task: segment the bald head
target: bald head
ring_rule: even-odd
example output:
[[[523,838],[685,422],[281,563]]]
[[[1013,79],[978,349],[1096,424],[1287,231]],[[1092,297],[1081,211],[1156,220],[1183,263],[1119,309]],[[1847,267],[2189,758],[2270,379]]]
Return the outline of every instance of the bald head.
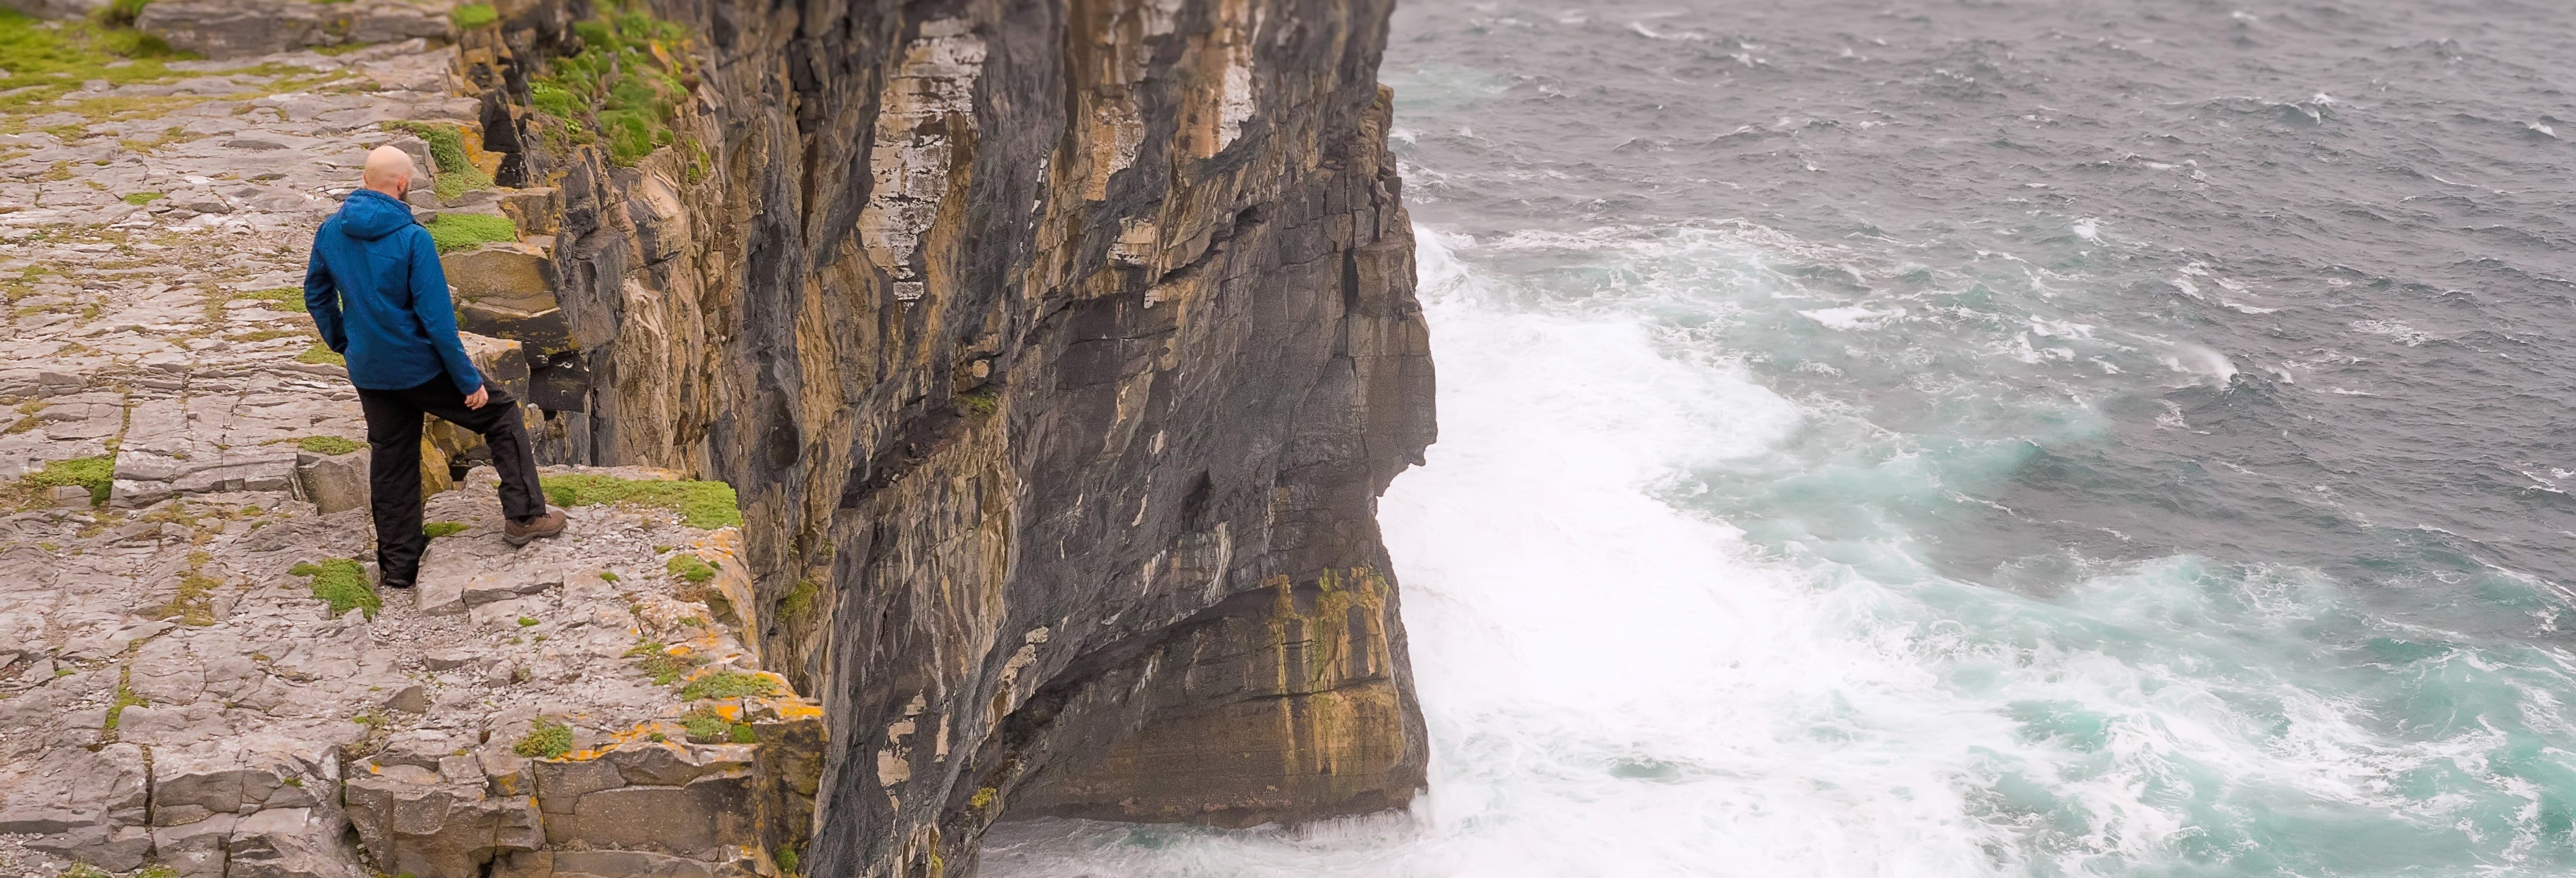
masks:
[[[362,173],[362,186],[399,199],[404,195],[416,166],[411,156],[403,150],[388,145],[378,147],[368,153]]]

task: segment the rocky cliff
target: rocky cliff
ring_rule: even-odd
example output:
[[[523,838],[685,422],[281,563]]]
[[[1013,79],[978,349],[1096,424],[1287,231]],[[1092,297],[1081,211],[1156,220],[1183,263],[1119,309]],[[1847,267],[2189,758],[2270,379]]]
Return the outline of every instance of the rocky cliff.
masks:
[[[0,441],[0,555],[0,591],[25,595],[0,617],[0,762],[124,758],[92,788],[0,778],[0,833],[33,833],[25,847],[119,869],[175,862],[186,876],[342,875],[359,866],[418,875],[964,875],[991,822],[1047,814],[1240,826],[1397,808],[1422,784],[1426,752],[1374,498],[1432,440],[1432,376],[1376,68],[1389,4],[1311,0],[846,3],[362,0],[153,0],[138,19],[146,34],[213,59],[13,63],[0,160],[20,209],[0,216],[15,279],[0,394],[19,414]],[[488,492],[439,494],[461,533],[431,551],[455,587],[352,615],[303,561],[359,556],[347,392],[282,292],[364,148],[391,141],[423,160],[414,193],[488,367],[520,386],[549,464],[656,467],[733,486],[742,523],[709,536],[654,510],[584,513],[563,558],[492,543]],[[197,777],[176,747],[238,752],[254,729],[290,737],[259,801],[187,811]],[[433,428],[424,480],[439,489],[475,464],[473,437]],[[345,640],[368,660],[327,672],[272,658],[300,637]],[[693,679],[771,674],[824,710],[715,691]],[[113,48],[117,33],[13,20],[34,39]],[[563,748],[525,747],[559,727]]]
[[[503,184],[556,188],[561,218],[540,266],[553,299],[496,306],[487,329],[548,351],[538,378],[557,387],[554,441],[567,462],[671,466],[734,484],[744,499],[757,628],[770,664],[826,703],[832,743],[809,862],[819,874],[938,874],[966,868],[983,827],[1004,815],[1044,813],[1241,825],[1393,808],[1422,784],[1425,751],[1388,564],[1374,524],[1374,497],[1432,440],[1431,371],[1396,172],[1384,148],[1391,99],[1374,81],[1389,3],[1274,0],[740,4],[670,0],[643,7],[501,3],[497,22],[462,36],[467,66],[485,94],[483,147],[504,154]]]

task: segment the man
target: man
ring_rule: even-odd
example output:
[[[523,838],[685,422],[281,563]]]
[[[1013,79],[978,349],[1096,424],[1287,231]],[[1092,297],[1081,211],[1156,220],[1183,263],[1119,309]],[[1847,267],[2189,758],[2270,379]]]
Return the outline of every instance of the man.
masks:
[[[562,532],[566,513],[546,506],[518,403],[504,390],[488,387],[460,344],[444,273],[431,238],[403,202],[415,165],[404,151],[385,145],[367,155],[361,186],[317,232],[304,285],[307,307],[327,347],[344,355],[368,425],[371,503],[382,583],[395,589],[412,587],[429,538],[424,534],[420,450],[425,413],[481,434],[492,451],[506,523],[503,536],[514,546]]]

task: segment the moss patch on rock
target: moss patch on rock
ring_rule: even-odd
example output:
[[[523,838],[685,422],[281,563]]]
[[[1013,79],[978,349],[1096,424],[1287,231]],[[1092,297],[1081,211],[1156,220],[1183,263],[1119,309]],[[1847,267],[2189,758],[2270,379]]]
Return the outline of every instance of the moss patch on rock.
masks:
[[[302,437],[294,441],[300,450],[328,456],[334,456],[351,453],[368,447],[363,443],[342,437],[322,435]]]
[[[436,165],[434,180],[434,192],[441,200],[452,199],[466,192],[493,187],[494,183],[491,177],[474,164],[465,146],[465,129],[451,124],[412,122],[388,122],[382,126],[387,129],[405,131],[420,137],[425,142]]]
[[[573,25],[583,47],[579,53],[555,59],[544,74],[531,78],[531,104],[546,120],[546,134],[559,148],[604,142],[612,163],[630,167],[660,147],[674,144],[681,139],[675,128],[679,105],[687,99],[692,83],[688,29],[681,24],[652,17],[637,3],[602,4],[602,15]]]
[[[452,23],[461,30],[468,30],[482,27],[498,22],[499,15],[495,7],[487,3],[473,3],[460,6],[451,11],[450,16]]]
[[[770,695],[776,691],[776,681],[766,676],[723,670],[718,670],[702,675],[688,682],[680,691],[680,698],[685,701],[713,698],[733,698]]]
[[[423,529],[425,535],[433,539],[443,538],[455,535],[468,529],[469,525],[458,522],[432,522],[425,525]]]
[[[743,521],[734,489],[721,481],[676,481],[630,480],[601,475],[576,473],[541,477],[541,486],[549,501],[556,506],[613,505],[621,504],[659,507],[677,512],[686,526],[707,530],[741,526]]]
[[[382,610],[381,598],[367,578],[364,568],[358,561],[351,559],[328,559],[319,564],[299,563],[288,571],[292,575],[309,577],[313,597],[326,602],[335,617],[354,609],[362,609],[370,619]]]
[[[666,564],[666,572],[673,577],[692,584],[701,584],[712,578],[716,569],[693,554],[683,553],[671,557]]]
[[[25,492],[31,494],[42,494],[55,487],[76,485],[89,490],[93,506],[105,504],[113,483],[114,460],[112,454],[48,462],[42,470],[21,477],[20,483]]]
[[[294,359],[298,362],[312,364],[323,364],[345,366],[347,361],[343,355],[333,352],[324,344],[318,341]]]
[[[548,759],[559,758],[572,750],[573,736],[569,727],[564,723],[546,718],[538,718],[532,725],[531,731],[513,744],[512,752],[522,757]]]
[[[438,252],[446,253],[470,249],[492,242],[505,242],[517,240],[518,232],[514,222],[509,217],[486,214],[442,213],[424,226],[430,233]]]

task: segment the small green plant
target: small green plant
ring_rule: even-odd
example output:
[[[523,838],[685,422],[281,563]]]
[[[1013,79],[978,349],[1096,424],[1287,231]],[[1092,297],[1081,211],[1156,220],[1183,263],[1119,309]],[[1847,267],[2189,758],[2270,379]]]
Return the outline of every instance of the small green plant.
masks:
[[[679,720],[691,741],[702,743],[757,743],[757,732],[753,727],[726,719],[720,712],[710,708],[700,708],[683,715]]]
[[[659,731],[651,732],[646,735],[646,740],[656,743],[660,743],[667,742],[668,738],[666,734]]]
[[[686,26],[649,16],[636,5],[604,11],[599,17],[572,25],[583,51],[555,60],[546,73],[530,80],[531,105],[545,118],[547,139],[562,148],[605,141],[612,163],[630,167],[659,147],[678,143],[678,108],[690,91]]]
[[[121,679],[105,718],[104,729],[111,732],[117,729],[124,709],[134,706],[148,706],[148,702],[132,691],[126,681]]]
[[[137,192],[123,196],[122,200],[130,205],[141,206],[167,197],[162,193],[156,192]]]
[[[433,522],[425,525],[423,529],[424,534],[433,539],[448,537],[466,531],[469,526],[463,523],[455,522]]]
[[[317,341],[294,359],[298,362],[312,364],[321,364],[345,366],[347,361],[343,355],[332,351],[324,344]]]
[[[773,860],[784,875],[798,875],[799,857],[797,851],[792,848],[779,848],[773,856]]]
[[[86,864],[76,864],[59,874],[58,878],[113,878],[112,874],[93,866]]]
[[[327,603],[333,616],[338,616],[353,608],[363,609],[367,617],[372,618],[382,609],[381,598],[367,579],[363,566],[354,559],[328,559],[317,565],[309,562],[299,563],[288,571],[292,575],[311,577],[312,596]]]
[[[261,301],[266,310],[279,312],[308,313],[309,311],[303,290],[299,288],[276,288],[249,292],[235,293],[229,298]]]
[[[517,240],[517,228],[509,217],[487,214],[459,213],[441,213],[423,227],[430,233],[437,252],[446,253],[471,249],[487,243]]]
[[[300,437],[295,442],[298,448],[305,451],[327,456],[334,456],[351,453],[368,447],[363,443],[342,437],[323,435]]]
[[[800,579],[796,586],[778,604],[778,614],[782,619],[800,620],[804,618],[813,610],[815,602],[820,590],[819,584],[810,579]]]
[[[409,132],[421,138],[428,147],[435,165],[434,192],[442,200],[452,199],[466,192],[492,187],[494,180],[473,163],[465,147],[465,130],[452,124],[412,122],[388,122],[383,128]]]
[[[282,779],[283,784],[299,788],[303,786],[303,779],[299,776],[290,776]]]
[[[992,414],[998,409],[999,397],[996,391],[986,388],[958,395],[955,399],[960,410],[967,414],[980,417]]]
[[[551,504],[562,506],[630,504],[659,507],[678,512],[686,526],[706,530],[741,526],[743,521],[734,488],[720,481],[683,481],[630,480],[601,475],[576,473],[541,477],[541,486]]]
[[[970,807],[980,810],[988,807],[998,798],[998,789],[993,787],[982,787],[970,799]]]
[[[486,26],[498,21],[499,15],[494,6],[487,3],[475,3],[457,7],[451,13],[451,20],[459,30],[469,30]]]
[[[648,675],[655,685],[671,685],[704,661],[692,655],[675,655],[670,653],[665,645],[657,641],[648,641],[639,644],[625,653],[625,657],[639,659],[638,668]]]
[[[514,744],[512,750],[517,755],[528,758],[553,759],[558,758],[571,751],[574,737],[568,725],[555,720],[541,717],[535,720],[529,733]]]
[[[692,584],[704,583],[715,575],[716,569],[693,554],[686,552],[673,555],[666,563],[666,571],[673,577]]]
[[[40,490],[63,486],[79,486],[89,489],[93,506],[103,505],[107,501],[113,481],[114,461],[112,454],[93,457],[79,458],[47,462],[42,470],[22,477],[20,481],[27,489]]]
[[[517,618],[516,622],[521,627],[533,627],[540,624],[540,620],[529,616],[522,616]]]
[[[598,575],[600,579],[609,582],[616,582],[620,581],[620,577],[612,571],[608,571],[602,570]]]
[[[771,695],[776,689],[776,681],[768,677],[726,670],[719,670],[702,675],[688,682],[680,691],[680,698],[685,701],[713,698],[730,698]]]

